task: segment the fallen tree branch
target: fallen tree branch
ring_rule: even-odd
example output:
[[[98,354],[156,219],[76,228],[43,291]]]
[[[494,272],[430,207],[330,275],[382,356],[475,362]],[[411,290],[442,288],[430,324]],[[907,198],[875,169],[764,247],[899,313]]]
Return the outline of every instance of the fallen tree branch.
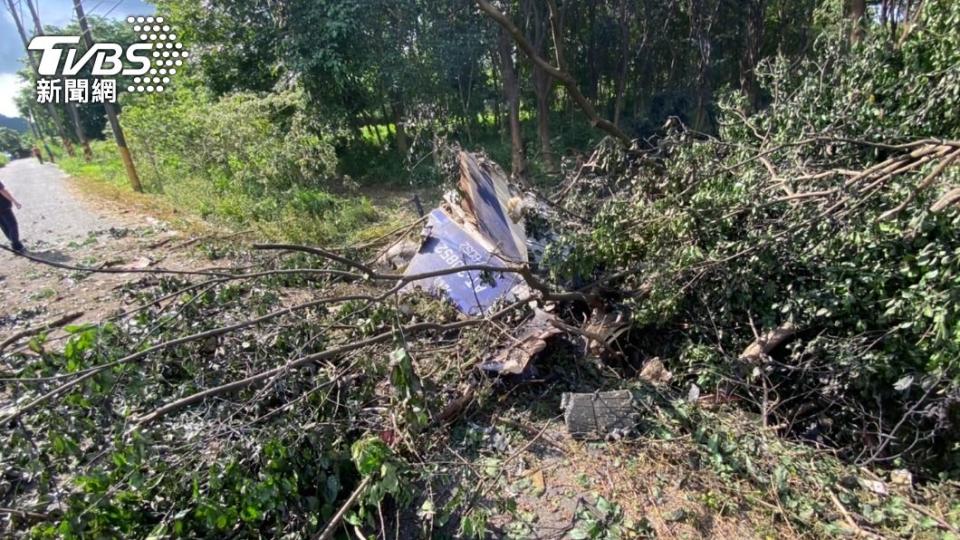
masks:
[[[70,265],[48,260],[25,253],[17,252],[6,246],[0,245],[0,249],[5,250],[34,262],[65,270],[93,273],[112,274],[153,274],[176,275],[193,275],[208,276],[225,280],[250,279],[273,275],[315,273],[337,275],[359,279],[363,276],[339,270],[325,269],[281,269],[250,273],[232,273],[197,270],[198,271],[158,268],[150,269],[99,268]]]
[[[882,537],[860,527],[850,513],[842,504],[838,498],[832,490],[827,489],[828,496],[836,509],[841,515],[849,527],[851,531],[855,536],[868,538],[871,539],[879,539]]]
[[[395,286],[380,297],[381,300],[393,294],[409,283],[431,278],[471,271],[511,273],[520,275],[531,288],[541,293],[541,298],[546,301],[562,302],[567,301],[580,301],[592,303],[595,299],[592,295],[577,291],[554,292],[548,285],[538,278],[528,266],[522,266],[516,267],[481,264],[464,265],[415,274],[402,274],[382,273],[367,265],[347,258],[320,248],[289,244],[257,244],[252,247],[259,250],[281,250],[305,252],[320,256],[362,271],[367,279],[378,281],[389,281],[396,282]]]
[[[371,247],[385,240],[397,235],[402,236],[419,225],[425,222],[428,218],[427,216],[423,216],[415,221],[396,228],[380,236],[362,243],[346,246],[352,249],[359,250]]]
[[[935,203],[931,206],[930,211],[933,213],[938,213],[946,209],[960,200],[960,188],[953,188],[945,194]]]
[[[900,214],[915,198],[918,194],[931,186],[934,182],[960,155],[960,149],[950,154],[937,165],[917,186],[899,205],[883,214],[878,218],[881,220],[889,220]]]
[[[279,374],[296,369],[302,366],[376,344],[383,343],[399,335],[405,336],[427,331],[443,332],[482,324],[502,317],[517,308],[526,304],[532,298],[525,298],[513,303],[487,318],[481,319],[471,319],[445,324],[427,322],[414,324],[390,330],[369,338],[309,355],[289,361],[282,365],[245,378],[195,393],[162,406],[132,421],[137,426],[142,426],[164,416],[210,397],[232,392],[256,385]]]
[[[6,424],[18,418],[24,413],[53,398],[75,387],[86,380],[107,369],[140,360],[155,352],[191,342],[228,333],[252,326],[296,311],[329,303],[357,300],[372,300],[372,297],[365,295],[324,298],[275,311],[254,319],[247,320],[235,324],[216,328],[160,343],[144,350],[110,362],[65,375],[66,376],[77,376],[77,378],[63,384],[25,404],[17,407],[13,412],[0,419],[0,425]]]
[[[9,345],[25,337],[32,336],[51,329],[60,327],[69,323],[81,317],[84,313],[82,310],[64,315],[59,318],[34,327],[22,330],[13,334],[7,338],[0,342],[0,353]]]
[[[53,516],[59,514],[47,514],[10,508],[0,508],[0,514],[5,514],[19,517],[19,518],[33,522],[39,522],[50,521]]]
[[[758,336],[756,340],[746,347],[740,356],[740,359],[750,361],[757,361],[768,354],[784,341],[798,332],[798,328],[791,322],[787,322],[776,328],[769,331],[762,335]]]
[[[99,268],[88,267],[71,265],[48,260],[30,254],[25,252],[18,252],[7,246],[0,245],[0,249],[5,250],[17,256],[25,258],[34,262],[65,270],[94,273],[126,274],[130,273],[151,274],[194,275],[202,275],[220,277],[228,277],[232,274],[214,272],[161,269],[160,268],[148,269]]]
[[[334,535],[340,523],[346,514],[355,504],[370,482],[371,477],[367,475],[360,483],[351,494],[328,523],[324,530],[313,540],[330,540]]]

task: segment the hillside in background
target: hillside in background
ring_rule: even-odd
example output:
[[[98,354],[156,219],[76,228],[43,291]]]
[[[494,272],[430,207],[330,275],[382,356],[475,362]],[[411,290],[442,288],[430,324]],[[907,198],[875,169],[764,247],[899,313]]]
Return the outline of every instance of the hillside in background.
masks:
[[[14,130],[21,134],[26,133],[28,129],[28,125],[25,119],[17,117],[10,117],[0,114],[0,127],[6,127]]]

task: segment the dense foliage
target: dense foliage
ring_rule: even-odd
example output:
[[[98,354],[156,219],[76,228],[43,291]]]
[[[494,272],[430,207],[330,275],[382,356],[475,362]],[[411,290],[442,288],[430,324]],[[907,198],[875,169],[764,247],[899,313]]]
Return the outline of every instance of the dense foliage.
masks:
[[[8,153],[12,154],[18,152],[22,149],[22,142],[20,138],[20,134],[13,130],[5,127],[0,127],[0,152]]]
[[[898,47],[883,35],[868,38],[850,55],[839,37],[823,35],[810,59],[795,64],[782,57],[763,65],[761,81],[772,100],[768,108],[745,118],[740,95],[721,103],[720,138],[699,139],[681,127],[668,132],[649,156],[637,159],[599,151],[605,158],[571,204],[583,215],[597,214],[583,234],[553,247],[559,277],[597,273],[615,269],[636,269],[633,288],[647,293],[629,302],[641,332],[671,339],[649,345],[697,384],[713,389],[736,385],[733,391],[759,404],[791,433],[834,447],[860,462],[909,463],[955,474],[960,464],[957,433],[960,398],[960,244],[958,211],[930,209],[960,178],[960,170],[936,160],[900,174],[857,178],[857,172],[916,149],[895,144],[921,138],[957,140],[960,130],[955,104],[960,94],[959,4],[931,4],[920,27]],[[738,356],[758,334],[787,323],[801,331],[767,363],[738,362]],[[586,208],[576,208],[596,190],[619,184],[621,195]]]
[[[142,176],[149,189],[164,193],[175,201],[187,201],[201,216],[225,219],[235,224],[254,223],[274,232],[284,230],[295,220],[295,234],[284,235],[292,239],[322,241],[337,238],[339,231],[355,230],[376,217],[366,199],[338,197],[330,194],[329,189],[336,173],[336,158],[330,141],[317,134],[304,110],[302,94],[295,92],[262,95],[237,93],[215,101],[204,90],[187,87],[128,106],[125,115],[131,149],[143,159]]]
[[[499,321],[464,320],[446,303],[420,296],[383,296],[397,278],[377,283],[365,269],[308,259],[231,253],[246,268],[278,270],[277,274],[207,281],[142,280],[121,291],[131,310],[98,325],[71,326],[64,345],[42,333],[4,360],[5,392],[0,508],[31,510],[8,515],[9,529],[34,538],[167,537],[316,537],[356,488],[366,488],[343,522],[359,535],[391,528],[407,536],[532,536],[505,480],[508,462],[532,444],[496,422],[518,411],[537,421],[556,418],[560,392],[629,387],[643,407],[642,444],[606,447],[676,451],[682,467],[718,482],[701,496],[717,514],[764,505],[770,522],[814,536],[850,531],[847,506],[880,535],[917,536],[957,528],[960,510],[950,490],[960,472],[960,213],[951,194],[960,183],[960,116],[960,2],[871,2],[862,20],[849,12],[867,2],[678,0],[506,1],[496,4],[546,57],[557,62],[602,114],[637,140],[630,148],[591,129],[561,89],[468,1],[159,0],[196,58],[167,94],[123,97],[123,125],[146,190],[202,217],[328,248],[379,217],[368,200],[355,196],[353,177],[369,185],[408,179],[415,189],[446,175],[445,139],[479,147],[538,186],[557,187],[555,237],[538,269],[551,286],[598,295],[598,303],[630,317],[630,332],[616,344],[622,356],[585,355],[577,331],[549,349],[537,380],[483,377],[472,368],[523,315]],[[572,534],[585,539],[649,534],[642,523],[624,524],[622,508],[601,498],[594,509],[578,505]],[[881,496],[862,485],[863,466],[911,470],[920,482],[905,495]],[[124,169],[102,141],[93,160],[65,159],[68,171],[124,184]],[[651,388],[635,375],[654,356],[673,372],[672,387]],[[273,312],[271,320],[196,340],[171,341]],[[291,361],[384,335],[383,341],[285,369]],[[951,499],[941,514],[917,507],[925,485]],[[787,328],[790,335],[759,355],[744,350],[771,330]],[[590,306],[566,301],[556,310],[570,325],[590,316]],[[418,333],[396,330],[423,321],[475,325]],[[151,422],[137,423],[162,406],[218,389]],[[366,261],[382,246],[373,244],[342,252]],[[470,420],[446,412],[466,394]],[[220,388],[266,373],[273,376],[228,392]],[[199,243],[212,260],[233,247]],[[497,512],[510,523],[496,530],[488,521]],[[550,4],[559,10],[555,43]],[[297,301],[334,300],[285,310]],[[163,344],[133,361],[121,359]],[[313,273],[282,273],[309,265]]]

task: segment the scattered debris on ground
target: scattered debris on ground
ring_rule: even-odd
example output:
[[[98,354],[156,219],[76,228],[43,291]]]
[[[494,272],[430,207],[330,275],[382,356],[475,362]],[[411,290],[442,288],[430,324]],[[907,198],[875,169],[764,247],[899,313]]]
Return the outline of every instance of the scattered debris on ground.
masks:
[[[724,267],[714,264],[693,269],[635,265],[636,249],[645,257],[659,249],[655,242],[638,249],[623,232],[604,239],[605,227],[631,227],[627,222],[606,223],[605,205],[641,209],[650,202],[638,186],[644,167],[661,167],[666,144],[643,155],[601,145],[584,169],[567,179],[569,204],[548,204],[536,192],[519,190],[486,157],[460,152],[456,187],[428,214],[361,246],[338,249],[286,244],[255,244],[248,253],[218,239],[200,242],[190,248],[225,261],[203,265],[202,275],[147,276],[135,282],[122,274],[162,272],[171,259],[144,252],[70,270],[43,270],[57,276],[110,274],[128,279],[113,291],[117,303],[99,323],[66,325],[62,340],[47,332],[58,320],[38,313],[5,341],[2,422],[5,428],[0,505],[5,532],[15,536],[193,536],[264,534],[272,537],[386,531],[405,536],[631,538],[659,536],[770,537],[955,533],[960,513],[948,482],[931,489],[913,474],[921,469],[861,466],[815,436],[801,438],[788,414],[787,378],[775,378],[802,341],[822,339],[806,321],[744,319],[734,326],[718,308],[742,309],[730,296],[709,299],[698,283]],[[139,241],[172,249],[167,237],[131,235]],[[594,231],[570,213],[595,216]],[[721,350],[730,370],[709,362]],[[828,430],[821,410],[815,429]]]

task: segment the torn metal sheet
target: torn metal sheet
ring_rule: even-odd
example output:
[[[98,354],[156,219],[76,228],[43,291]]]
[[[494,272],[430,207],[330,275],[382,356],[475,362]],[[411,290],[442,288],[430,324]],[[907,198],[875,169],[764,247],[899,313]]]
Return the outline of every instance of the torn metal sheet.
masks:
[[[551,324],[551,320],[556,320],[556,316],[534,307],[534,317],[520,327],[518,335],[510,337],[508,342],[503,346],[487,361],[480,365],[481,369],[503,374],[520,374],[525,371],[532,357],[545,349],[549,338],[562,333],[560,329]]]
[[[522,198],[512,192],[506,179],[489,163],[479,161],[471,154],[461,151],[460,158],[461,176],[459,186],[463,196],[462,205],[465,213],[464,218],[479,231],[492,246],[492,251],[507,260],[520,263],[528,262],[526,238],[521,221],[522,207]]]
[[[424,242],[407,267],[404,275],[412,275],[469,265],[485,265],[499,267],[511,266],[491,252],[441,210],[435,209],[429,213]],[[413,281],[400,291],[408,291],[419,287],[430,293],[447,297],[464,313],[474,316],[483,316],[491,306],[501,299],[513,300],[517,298],[516,288],[524,281],[514,273],[470,271],[460,272]]]

